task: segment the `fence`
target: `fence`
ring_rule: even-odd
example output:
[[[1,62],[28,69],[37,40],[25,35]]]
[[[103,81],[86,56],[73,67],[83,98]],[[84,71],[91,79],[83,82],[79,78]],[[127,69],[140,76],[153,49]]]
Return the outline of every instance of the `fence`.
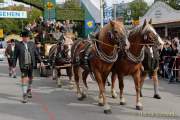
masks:
[[[170,74],[174,74],[173,75],[176,80],[176,81],[180,81],[180,56],[164,56],[164,59],[162,60],[166,61],[166,59],[171,58],[169,59],[174,59],[173,62],[172,66],[170,68],[169,66],[165,68],[164,66],[164,78],[166,73],[165,71],[169,70],[168,71],[172,73]]]

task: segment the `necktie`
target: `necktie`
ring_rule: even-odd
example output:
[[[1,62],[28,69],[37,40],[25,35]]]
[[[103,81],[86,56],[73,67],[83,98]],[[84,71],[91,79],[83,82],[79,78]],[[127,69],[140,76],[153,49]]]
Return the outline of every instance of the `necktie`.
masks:
[[[24,43],[25,47],[25,65],[30,65],[31,63],[31,57],[30,52],[29,52],[27,43]]]

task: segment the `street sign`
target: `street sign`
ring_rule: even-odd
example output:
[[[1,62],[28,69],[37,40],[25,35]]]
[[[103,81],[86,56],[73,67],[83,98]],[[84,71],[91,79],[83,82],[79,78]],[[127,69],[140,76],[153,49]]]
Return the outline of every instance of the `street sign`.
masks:
[[[130,16],[131,16],[131,10],[127,10],[127,15]]]
[[[95,27],[95,23],[94,20],[85,20],[85,28],[88,29],[93,29]]]
[[[4,37],[3,30],[4,29],[0,29],[0,38],[3,38]]]
[[[56,14],[55,8],[56,2],[55,0],[54,0],[44,0],[44,19],[47,20],[55,20],[56,16],[55,18]]]
[[[52,2],[47,2],[47,7],[49,10],[53,8],[54,6]]]
[[[133,20],[133,25],[137,26],[138,25],[140,24],[140,21],[138,20]]]
[[[0,18],[27,18],[27,12],[25,11],[12,11],[4,10],[0,10]]]

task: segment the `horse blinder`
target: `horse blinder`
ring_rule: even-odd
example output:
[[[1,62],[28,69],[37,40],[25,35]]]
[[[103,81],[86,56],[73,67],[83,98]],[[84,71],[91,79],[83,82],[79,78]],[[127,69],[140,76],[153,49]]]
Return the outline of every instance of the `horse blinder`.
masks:
[[[108,38],[109,36],[110,40],[114,40],[115,38],[115,37],[112,31],[108,31]]]

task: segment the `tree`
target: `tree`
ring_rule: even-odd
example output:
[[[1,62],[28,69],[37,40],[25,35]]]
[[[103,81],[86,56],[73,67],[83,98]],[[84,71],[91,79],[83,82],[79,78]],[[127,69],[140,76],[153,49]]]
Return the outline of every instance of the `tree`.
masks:
[[[180,10],[180,0],[154,0],[154,2],[160,1],[164,2],[169,5],[173,8],[179,10]]]
[[[61,9],[58,5],[56,8],[56,19],[59,20],[74,20],[83,21],[84,19],[84,11],[80,6],[80,4],[78,4],[77,0],[69,0],[64,3],[64,7],[62,8]]]
[[[24,3],[39,9],[43,11],[44,9],[44,5],[43,7],[44,2],[43,1],[45,0],[13,0],[15,1]]]
[[[64,8],[80,8],[80,5],[74,0],[69,0],[64,3]]]
[[[133,1],[129,4],[129,5],[131,12],[132,10],[132,15],[131,15],[134,20],[138,20],[140,16],[142,16],[146,13],[149,8],[148,4],[143,0],[135,0]]]

